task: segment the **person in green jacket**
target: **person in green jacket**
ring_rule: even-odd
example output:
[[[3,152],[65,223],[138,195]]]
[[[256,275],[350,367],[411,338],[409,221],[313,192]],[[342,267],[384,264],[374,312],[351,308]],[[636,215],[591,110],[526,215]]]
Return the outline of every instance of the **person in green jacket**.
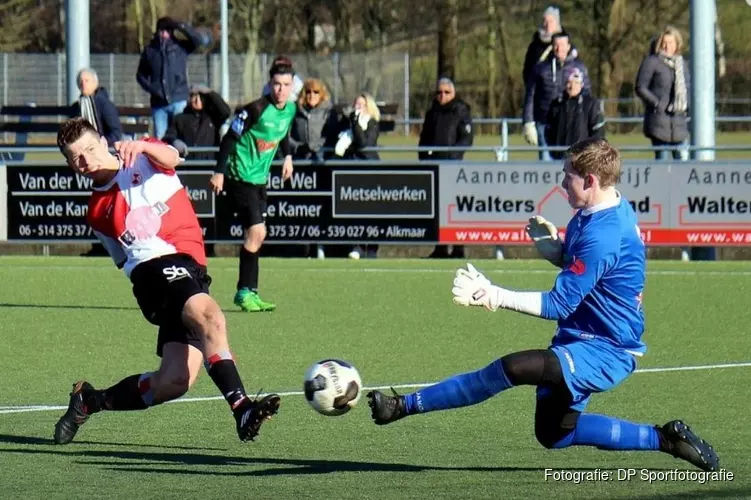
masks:
[[[288,133],[296,113],[296,103],[287,99],[293,87],[293,69],[291,64],[279,63],[271,67],[270,78],[271,93],[243,107],[234,118],[228,131],[222,140],[215,170],[210,182],[215,193],[226,192],[229,200],[240,219],[244,232],[244,240],[240,252],[239,275],[234,303],[246,312],[272,311],[276,308],[274,304],[261,300],[258,291],[259,265],[259,252],[266,236],[267,194],[266,189],[271,165],[279,148],[284,156],[281,178],[285,181],[291,177],[293,169]]]

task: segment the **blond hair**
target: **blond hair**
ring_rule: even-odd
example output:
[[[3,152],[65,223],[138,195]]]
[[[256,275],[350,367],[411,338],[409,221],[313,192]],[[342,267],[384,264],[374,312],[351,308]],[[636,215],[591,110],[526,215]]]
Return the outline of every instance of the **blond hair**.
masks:
[[[676,54],[681,54],[683,47],[683,38],[679,30],[675,27],[671,25],[667,25],[659,36],[656,43],[655,48],[655,54],[661,53],[663,41],[665,36],[671,36],[675,38],[676,42]]]
[[[358,97],[364,98],[366,102],[366,110],[368,114],[374,121],[379,122],[381,117],[380,111],[372,95],[366,92],[362,92]]]
[[[604,139],[598,138],[589,138],[571,145],[566,152],[566,157],[570,159],[571,167],[581,178],[591,174],[597,177],[602,188],[615,186],[619,179],[621,172],[621,160],[619,151]]]
[[[330,100],[330,94],[325,84],[322,80],[315,78],[307,78],[305,81],[302,89],[298,98],[298,104],[302,107],[306,105],[306,92],[309,90],[317,90],[320,94],[321,98],[319,102],[319,106],[324,102]]]

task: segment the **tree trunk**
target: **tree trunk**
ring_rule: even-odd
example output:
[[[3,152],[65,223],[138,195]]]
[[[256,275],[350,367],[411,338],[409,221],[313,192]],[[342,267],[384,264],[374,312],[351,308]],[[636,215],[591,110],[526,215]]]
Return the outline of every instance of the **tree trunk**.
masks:
[[[134,0],[135,18],[135,22],[137,34],[138,52],[141,53],[144,47],[144,24],[143,11],[142,7],[141,0]]]
[[[500,36],[501,54],[506,76],[506,88],[504,93],[507,97],[507,108],[514,117],[517,113],[520,105],[519,100],[516,95],[515,77],[510,73],[511,63],[511,46],[509,42],[509,38],[505,23],[505,19],[501,18],[498,24],[498,28]]]
[[[259,36],[263,11],[263,6],[264,0],[245,0],[247,4],[246,24],[247,28],[247,49],[244,64],[244,84],[243,89],[245,98],[244,100],[248,101],[258,95],[265,82],[265,80],[261,74],[260,62],[258,56],[260,47]]]
[[[448,77],[454,80],[457,63],[458,25],[458,4],[457,0],[440,0],[438,30],[438,78],[443,77]]]
[[[487,12],[487,69],[488,73],[487,88],[488,95],[487,102],[487,113],[489,117],[494,118],[497,112],[496,93],[496,79],[497,75],[496,71],[497,49],[497,24],[495,4],[495,0],[486,0]]]

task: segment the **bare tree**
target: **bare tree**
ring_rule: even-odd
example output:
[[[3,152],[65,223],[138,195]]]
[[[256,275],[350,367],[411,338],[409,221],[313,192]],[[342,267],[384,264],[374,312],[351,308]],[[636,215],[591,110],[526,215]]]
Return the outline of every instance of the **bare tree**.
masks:
[[[29,30],[31,23],[39,9],[34,0],[4,0],[0,5],[0,25],[3,27],[0,30],[0,51],[7,52],[13,52],[25,49],[29,44]]]
[[[439,0],[438,51],[438,77],[445,76],[455,80],[456,67],[457,65],[458,25],[458,4],[457,0]]]
[[[258,55],[260,51],[260,35],[262,19],[265,6],[267,0],[232,0],[231,5],[231,23],[232,28],[229,34],[232,40],[231,45],[246,53],[243,68],[243,93],[242,100],[248,100],[259,92],[263,84],[262,72]]]
[[[487,84],[488,93],[487,106],[490,117],[494,117],[497,111],[496,98],[496,63],[498,55],[497,50],[497,31],[496,0],[486,0],[487,16],[487,69],[488,73]]]

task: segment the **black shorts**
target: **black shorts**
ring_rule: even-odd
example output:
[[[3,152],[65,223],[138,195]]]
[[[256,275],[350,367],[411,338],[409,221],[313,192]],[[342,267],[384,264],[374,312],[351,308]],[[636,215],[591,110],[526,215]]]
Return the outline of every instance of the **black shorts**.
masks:
[[[143,262],[135,267],[130,276],[133,287],[133,293],[145,318],[153,324],[159,326],[156,354],[161,357],[164,345],[170,342],[174,342],[191,345],[199,349],[202,347],[200,336],[195,333],[184,325],[181,317],[184,304],[193,296],[200,293],[209,293],[211,278],[207,273],[206,267],[199,264],[189,255],[181,254],[171,254]]]
[[[226,192],[233,210],[237,213],[243,229],[246,229],[254,225],[265,223],[267,212],[267,194],[266,185],[255,185],[230,179],[226,179],[224,186],[224,191]]]

